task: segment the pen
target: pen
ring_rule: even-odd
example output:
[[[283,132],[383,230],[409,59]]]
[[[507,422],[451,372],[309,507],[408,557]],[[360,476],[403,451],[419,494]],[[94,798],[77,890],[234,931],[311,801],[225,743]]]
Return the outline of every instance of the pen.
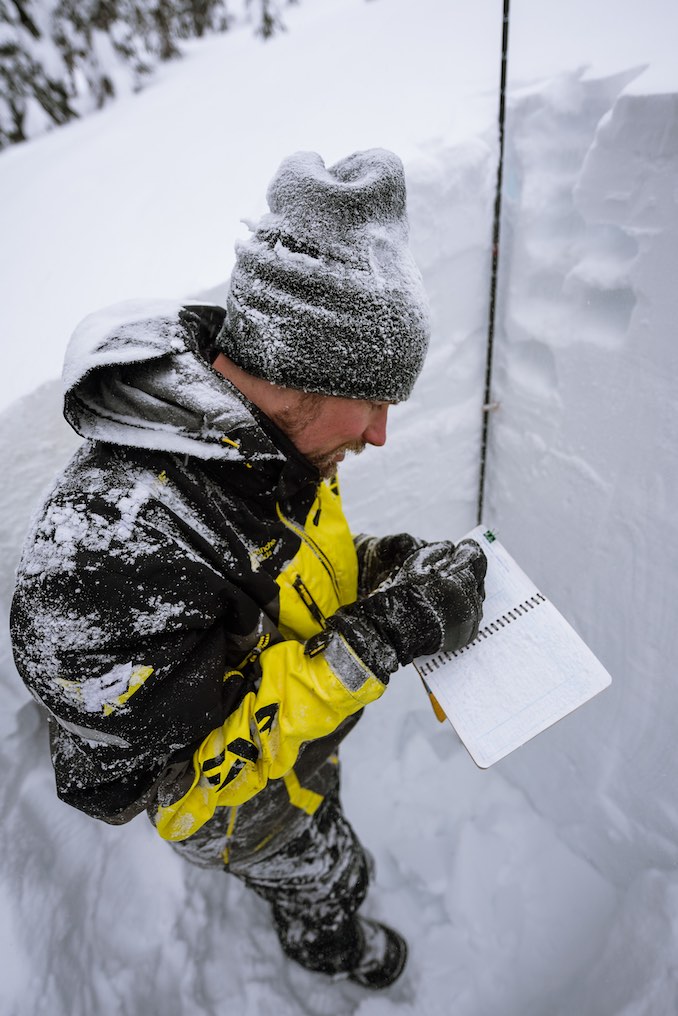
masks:
[[[447,719],[446,715],[424,678],[420,676],[422,683],[429,697],[433,710],[438,721],[442,723]]]

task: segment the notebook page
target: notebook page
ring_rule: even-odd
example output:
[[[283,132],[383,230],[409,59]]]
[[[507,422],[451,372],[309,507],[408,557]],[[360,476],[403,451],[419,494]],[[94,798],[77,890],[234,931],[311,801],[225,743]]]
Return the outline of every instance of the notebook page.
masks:
[[[476,763],[484,768],[492,764],[591,698],[610,683],[610,676],[568,623],[484,527],[479,527],[468,534],[482,545],[488,559],[484,612],[478,637],[470,646],[453,654],[441,653],[415,661],[415,665],[455,728]]]

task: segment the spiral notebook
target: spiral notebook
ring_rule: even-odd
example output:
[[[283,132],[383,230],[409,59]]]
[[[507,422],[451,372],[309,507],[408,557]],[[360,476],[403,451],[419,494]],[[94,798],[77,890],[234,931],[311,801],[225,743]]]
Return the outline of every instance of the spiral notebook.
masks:
[[[482,546],[488,562],[481,627],[475,640],[464,648],[452,653],[443,652],[415,660],[415,665],[425,685],[455,729],[476,764],[485,769],[592,698],[611,683],[610,675],[566,620],[519,567],[490,530],[480,526],[467,535]]]

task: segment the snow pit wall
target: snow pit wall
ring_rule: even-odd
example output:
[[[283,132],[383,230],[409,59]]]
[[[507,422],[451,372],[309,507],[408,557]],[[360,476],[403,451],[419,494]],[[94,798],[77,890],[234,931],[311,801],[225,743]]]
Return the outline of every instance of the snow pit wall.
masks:
[[[502,540],[591,646],[614,677],[611,689],[495,766],[553,827],[555,835],[616,888],[618,903],[607,934],[562,998],[553,998],[553,1016],[570,1016],[574,1011],[647,1016],[664,1016],[678,1005],[675,974],[678,818],[675,718],[678,713],[675,607],[678,570],[678,471],[678,353],[673,335],[678,299],[673,279],[678,261],[678,95],[631,93],[636,69],[597,81],[573,72],[511,96],[507,125],[501,249],[492,400],[500,404],[491,417],[484,521],[496,528]],[[377,454],[350,462],[344,474],[351,515],[367,531],[409,529],[427,538],[458,537],[475,523],[490,256],[489,245],[496,148],[467,187],[462,167],[472,164],[472,147],[448,152],[440,166],[448,176],[445,187],[431,168],[411,167],[412,235],[435,313],[430,358],[410,404],[394,412],[389,445]],[[477,216],[476,228],[464,228],[457,216]],[[571,906],[576,910],[580,887],[571,885]],[[439,229],[430,228],[428,217],[439,215]]]
[[[496,526],[502,540],[586,639],[614,677],[611,689],[503,762],[503,771],[526,792],[537,809],[559,826],[563,839],[621,888],[645,879],[650,868],[674,884],[678,817],[675,728],[678,712],[676,590],[678,579],[678,472],[678,347],[676,343],[678,236],[678,95],[623,91],[635,73],[596,81],[568,74],[531,93],[514,96],[509,110],[500,285],[493,398],[501,403],[491,422],[486,521]]]

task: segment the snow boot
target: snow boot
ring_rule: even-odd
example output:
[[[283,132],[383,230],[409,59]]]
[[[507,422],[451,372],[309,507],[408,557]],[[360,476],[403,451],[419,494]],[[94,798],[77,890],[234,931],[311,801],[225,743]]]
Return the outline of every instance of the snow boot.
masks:
[[[348,973],[350,980],[364,987],[377,990],[390,986],[402,974],[407,958],[407,944],[399,934],[387,926],[369,919],[356,917],[356,926],[362,945],[360,960]]]

